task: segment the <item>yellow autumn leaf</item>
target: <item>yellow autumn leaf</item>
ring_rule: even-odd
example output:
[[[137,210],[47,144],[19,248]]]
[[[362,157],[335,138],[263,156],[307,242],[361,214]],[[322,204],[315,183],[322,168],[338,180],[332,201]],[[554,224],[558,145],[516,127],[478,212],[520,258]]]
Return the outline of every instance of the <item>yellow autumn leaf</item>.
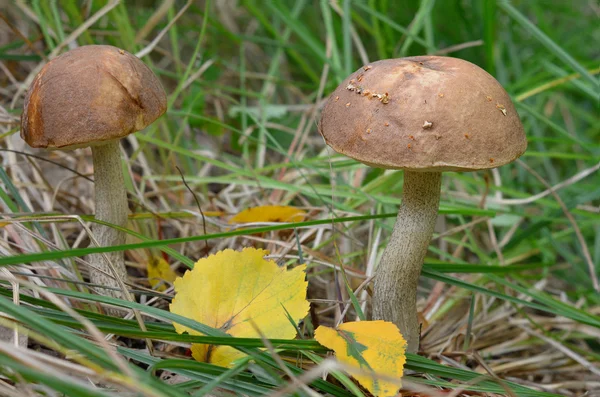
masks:
[[[321,344],[334,351],[338,360],[343,363],[368,371],[372,371],[378,374],[401,379],[403,372],[403,368],[406,360],[405,353],[406,342],[398,329],[393,323],[382,321],[362,321],[345,323],[336,329],[323,326],[318,327],[315,331],[315,339]],[[400,387],[398,384],[357,373],[352,376],[364,387],[377,397],[395,396]]]
[[[148,275],[148,280],[150,285],[158,291],[163,291],[167,289],[167,285],[163,282],[173,283],[176,278],[177,278],[177,274],[172,270],[167,262],[163,258],[159,257],[151,257],[149,261],[147,269]]]
[[[306,217],[306,212],[297,208],[290,206],[283,206],[270,205],[266,206],[259,206],[245,209],[234,216],[229,220],[229,224],[240,223],[263,222],[301,222]]]
[[[175,280],[174,284],[176,293],[170,306],[170,311],[209,326],[220,329],[233,336],[252,338],[260,337],[260,333],[269,338],[293,339],[296,335],[296,330],[290,322],[286,313],[296,322],[305,317],[309,309],[309,304],[306,300],[307,282],[305,278],[305,265],[299,266],[289,271],[279,266],[273,261],[264,259],[269,251],[253,248],[244,248],[241,252],[227,249],[196,262],[194,268]],[[235,360],[245,355],[232,347],[195,344],[192,347],[192,355],[196,360],[229,367]],[[175,329],[179,333],[187,332],[193,335],[202,334],[174,322]]]

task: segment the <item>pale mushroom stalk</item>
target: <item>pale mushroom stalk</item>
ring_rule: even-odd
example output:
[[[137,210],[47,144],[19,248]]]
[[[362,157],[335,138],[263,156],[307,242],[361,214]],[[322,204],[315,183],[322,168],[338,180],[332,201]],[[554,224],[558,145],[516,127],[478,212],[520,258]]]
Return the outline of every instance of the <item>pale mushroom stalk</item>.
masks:
[[[416,302],[418,281],[426,252],[432,236],[439,206],[441,182],[441,172],[424,172],[404,171],[404,181],[403,196],[397,219],[391,237],[380,262],[374,284],[373,309],[373,318],[391,321],[398,326],[407,341],[407,352],[417,352],[419,343],[419,326]]]
[[[120,145],[118,139],[101,145],[92,146],[95,187],[96,219],[122,227],[127,227],[128,210],[126,193],[120,155]],[[90,275],[90,281],[94,284],[115,288],[114,292],[104,292],[109,295],[120,297],[120,287],[117,277],[124,281],[128,278],[122,251],[114,251],[109,253],[92,255],[90,258],[91,266],[99,271],[92,271]],[[125,244],[126,234],[114,228],[99,224],[94,224],[93,229],[94,238],[100,246],[113,246]]]

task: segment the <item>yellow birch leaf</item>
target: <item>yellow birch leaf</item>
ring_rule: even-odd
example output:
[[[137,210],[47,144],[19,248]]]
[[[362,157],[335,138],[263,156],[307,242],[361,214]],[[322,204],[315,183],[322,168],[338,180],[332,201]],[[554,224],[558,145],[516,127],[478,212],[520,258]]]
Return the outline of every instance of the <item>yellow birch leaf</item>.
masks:
[[[175,280],[174,284],[176,293],[170,306],[170,311],[209,326],[220,329],[233,336],[239,337],[256,338],[260,336],[255,327],[267,338],[293,339],[297,332],[287,317],[286,310],[294,321],[299,321],[308,314],[309,304],[306,300],[307,281],[305,279],[305,265],[298,266],[289,271],[279,266],[273,261],[264,259],[269,251],[252,248],[244,248],[241,252],[227,249],[196,262],[194,268]],[[192,344],[192,355],[196,360],[230,367],[235,360],[245,355],[229,346],[211,346],[200,344]],[[174,327],[178,333],[188,332],[193,335],[202,334],[174,322]]]
[[[345,323],[336,329],[323,326],[318,327],[315,331],[315,338],[319,343],[335,352],[337,359],[341,362],[361,369],[365,371],[372,371],[378,374],[401,379],[403,372],[403,368],[406,360],[405,353],[406,342],[398,329],[393,323],[382,321],[361,321]],[[377,397],[395,396],[400,387],[398,384],[357,373],[352,376],[364,387]]]
[[[306,212],[297,208],[290,206],[283,206],[269,205],[267,206],[259,206],[245,209],[234,216],[229,220],[229,224],[240,223],[263,222],[299,222],[303,221],[306,215]]]
[[[177,274],[172,270],[167,262],[163,258],[159,257],[152,257],[149,261],[147,269],[148,275],[148,280],[150,285],[158,291],[163,291],[167,289],[167,285],[162,281],[164,280],[172,284],[177,277]]]

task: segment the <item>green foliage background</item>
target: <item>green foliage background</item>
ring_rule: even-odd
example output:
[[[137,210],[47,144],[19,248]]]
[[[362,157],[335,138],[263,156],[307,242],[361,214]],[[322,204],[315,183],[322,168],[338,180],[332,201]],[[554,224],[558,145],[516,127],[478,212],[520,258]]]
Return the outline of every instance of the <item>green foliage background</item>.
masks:
[[[434,280],[457,288],[430,322],[458,322],[454,311],[473,301],[467,325],[486,310],[512,310],[510,316],[595,365],[600,361],[600,345],[588,329],[600,330],[600,297],[592,281],[600,272],[600,178],[595,167],[600,161],[599,75],[600,9],[595,1],[529,0],[525,1],[463,0],[316,0],[164,1],[64,1],[13,2],[1,11],[12,35],[0,45],[0,59],[22,85],[41,59],[67,50],[71,34],[77,36],[71,44],[112,44],[133,53],[145,50],[170,22],[174,22],[143,60],[161,79],[169,96],[168,114],[136,136],[136,145],[126,144],[129,164],[141,178],[126,181],[134,201],[130,245],[102,248],[70,248],[71,237],[61,233],[72,220],[28,204],[37,187],[21,185],[7,156],[0,167],[0,204],[6,220],[12,220],[36,242],[37,250],[22,250],[7,238],[3,244],[0,265],[54,264],[80,275],[77,257],[112,250],[163,251],[173,263],[191,266],[203,253],[205,239],[214,248],[227,239],[280,230],[302,230],[334,224],[340,226],[311,248],[363,272],[371,250],[383,250],[401,197],[402,173],[384,173],[327,151],[316,129],[320,103],[347,75],[370,60],[426,54],[442,54],[463,58],[484,68],[501,82],[514,99],[526,130],[530,147],[520,163],[499,168],[500,185],[485,173],[445,174],[441,209],[450,229],[487,216],[502,248],[495,252],[484,223],[442,238],[451,251],[432,242],[422,284],[429,291]],[[76,284],[48,283],[46,290],[63,297],[99,330],[138,341],[117,347],[122,364],[85,337],[89,332],[78,317],[61,311],[47,296],[31,297],[31,284],[21,286],[21,305],[12,304],[11,283],[2,281],[0,310],[14,318],[1,320],[30,330],[30,337],[95,373],[95,379],[116,389],[96,389],[52,363],[53,372],[20,357],[5,345],[0,350],[0,372],[12,382],[41,384],[70,396],[112,395],[123,389],[150,396],[201,395],[216,387],[251,395],[263,395],[288,384],[271,354],[258,350],[263,341],[234,339],[205,325],[178,318],[207,337],[176,335],[169,322],[177,317],[164,310],[169,296],[135,289],[136,294],[162,299],[152,306],[101,297]],[[237,194],[248,188],[253,194],[231,198],[239,208],[269,202],[312,207],[314,216],[309,222],[233,230],[211,222],[205,235],[194,201],[185,191],[177,166],[207,208],[212,199],[222,200],[230,185]],[[416,371],[408,380],[421,384],[503,394],[508,386],[519,396],[551,396],[556,390],[538,385],[543,366],[511,377],[513,384],[440,362],[432,351],[429,357],[409,356],[408,369]],[[175,343],[200,342],[230,344],[248,352],[252,358],[229,370],[175,356],[152,356],[138,346],[147,338]],[[302,357],[305,363],[321,362],[324,348],[310,340],[271,341],[289,357]],[[344,374],[336,371],[334,380],[317,378],[309,382],[314,391],[339,396],[362,394]],[[136,321],[104,316],[93,302],[104,302],[137,309],[161,320],[148,320],[144,331]],[[548,189],[555,186],[561,203],[551,194],[519,206],[491,200],[481,209],[477,198],[525,199]],[[175,387],[168,386],[153,375],[163,368],[191,379]],[[12,106],[12,95],[2,93],[0,105],[14,120],[19,116],[22,97]],[[535,356],[546,340],[528,334],[522,342],[525,353]],[[579,333],[542,324],[539,317],[567,319]],[[5,149],[19,128],[14,124],[3,124],[0,146]],[[588,377],[559,369],[554,374],[556,382],[580,378],[584,387]],[[312,264],[313,276],[334,278],[332,269]],[[111,9],[80,33],[76,29],[94,15]],[[301,377],[309,367],[288,364],[287,370]],[[166,224],[167,236],[161,236],[155,222],[157,213]],[[0,81],[13,95],[17,87],[0,72]],[[349,235],[351,240],[336,257],[335,245]],[[583,389],[565,387],[558,394],[573,395]],[[587,371],[581,360],[570,359],[567,363]],[[307,255],[288,240],[300,260]],[[451,254],[459,245],[467,252],[460,257]],[[588,169],[591,175],[574,180],[569,179]],[[352,243],[352,238],[369,240],[368,246]],[[381,230],[382,238],[376,246],[371,237]],[[85,222],[94,218],[73,210]],[[140,156],[149,163],[139,172]],[[533,377],[526,387],[515,383]],[[185,236],[178,225],[190,225]],[[143,196],[150,185],[151,199]],[[491,303],[484,311],[481,301]]]

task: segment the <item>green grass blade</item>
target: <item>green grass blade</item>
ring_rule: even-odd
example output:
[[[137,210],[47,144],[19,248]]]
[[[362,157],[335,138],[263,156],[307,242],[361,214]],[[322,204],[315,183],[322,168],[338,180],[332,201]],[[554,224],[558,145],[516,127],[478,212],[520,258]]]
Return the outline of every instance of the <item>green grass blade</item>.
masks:
[[[594,86],[598,88],[598,81],[578,62],[569,54],[552,40],[520,12],[507,1],[500,1],[496,4],[502,9],[513,19],[538,40],[543,45],[557,57],[570,66],[584,78]]]

